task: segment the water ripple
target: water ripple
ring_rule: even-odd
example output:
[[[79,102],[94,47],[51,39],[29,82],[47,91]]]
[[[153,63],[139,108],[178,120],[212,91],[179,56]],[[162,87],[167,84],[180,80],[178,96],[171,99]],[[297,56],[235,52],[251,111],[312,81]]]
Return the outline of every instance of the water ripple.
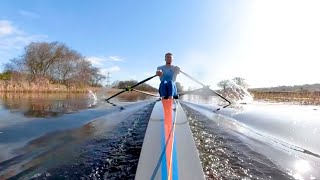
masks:
[[[216,123],[208,119],[207,117],[185,105],[182,105],[187,115],[191,130],[194,136],[195,142],[198,149],[202,165],[207,179],[292,179],[292,177],[287,175],[281,168],[265,156],[254,151],[248,145],[244,144],[241,140],[231,133],[226,131]]]

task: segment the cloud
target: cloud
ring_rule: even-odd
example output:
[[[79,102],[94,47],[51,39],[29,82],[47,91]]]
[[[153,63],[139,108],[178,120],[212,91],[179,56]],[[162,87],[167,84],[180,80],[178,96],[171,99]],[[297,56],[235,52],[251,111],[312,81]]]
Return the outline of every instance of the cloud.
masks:
[[[89,56],[91,57],[87,57],[86,59],[91,62],[94,66],[102,66],[104,61],[105,61],[105,59],[100,57],[94,56]]]
[[[18,50],[22,49],[31,42],[42,40],[46,39],[48,37],[45,35],[28,35],[30,36],[16,35],[18,36],[4,38],[0,38],[0,51],[5,51]]]
[[[12,58],[16,57],[20,55],[22,49],[27,45],[32,42],[38,41],[42,41],[47,39],[47,35],[37,34],[33,34],[31,35],[16,27],[13,22],[6,20],[0,20],[0,62],[4,62]]]
[[[18,12],[21,16],[29,18],[40,18],[40,15],[34,12],[23,10],[19,10]]]
[[[112,66],[108,68],[103,68],[100,70],[103,75],[107,75],[108,72],[112,73],[120,71],[120,67],[115,65],[116,66]]]
[[[124,61],[124,58],[120,58],[119,56],[107,56],[109,57],[105,56],[90,56],[86,58],[88,59],[86,60],[88,60],[94,65],[98,66],[102,66],[106,65],[106,63],[110,65],[111,64],[113,63],[111,62],[120,62]]]
[[[124,58],[122,58],[118,56],[110,56],[107,58],[111,61],[124,61]]]
[[[13,26],[11,22],[6,20],[0,20],[0,38],[2,37],[11,35],[17,32],[17,29]]]
[[[118,72],[122,69],[117,65],[114,63],[119,62],[123,60],[117,56],[108,56],[110,57],[104,56],[91,56],[86,58],[86,59],[92,63],[92,65],[97,67],[100,68],[100,72],[104,75],[107,75],[109,71],[109,73],[112,73]],[[111,57],[113,58],[110,58]]]

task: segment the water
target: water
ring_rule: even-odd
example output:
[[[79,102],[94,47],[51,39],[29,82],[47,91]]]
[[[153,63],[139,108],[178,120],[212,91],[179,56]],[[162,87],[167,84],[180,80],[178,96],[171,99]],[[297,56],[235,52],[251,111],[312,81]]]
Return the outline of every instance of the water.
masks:
[[[147,124],[155,99],[148,100],[144,97],[135,97],[139,102],[129,102],[124,98],[114,100],[118,106],[114,106],[97,97],[96,93],[90,92],[86,94],[1,94],[0,105],[0,179],[10,178],[17,179],[33,179],[80,178],[105,177],[109,178],[122,177],[133,177],[135,171]],[[119,106],[124,107],[122,111]],[[146,99],[141,102],[140,99]]]
[[[191,129],[194,135],[195,141],[200,154],[199,154],[204,170],[207,179],[291,179],[285,172],[278,168],[276,164],[271,160],[255,151],[253,151],[249,145],[241,140],[238,135],[231,132],[226,128],[221,127],[221,125],[213,121],[207,117],[191,108],[187,105],[183,105],[184,108],[187,113],[188,118]]]
[[[227,179],[320,179],[320,143],[319,139],[320,135],[319,131],[320,127],[320,106],[304,106],[291,104],[262,102],[253,101],[253,98],[249,92],[232,81],[228,81],[226,91],[219,91],[234,104],[224,109],[219,109],[226,104],[221,98],[212,96],[199,96],[191,95],[181,98],[188,101],[184,103],[184,108],[188,115],[190,125],[195,137],[207,178],[212,179],[220,178]]]
[[[200,155],[205,153],[203,160],[205,170],[208,171],[208,177],[213,176],[229,179],[235,177],[259,179],[311,179],[320,178],[320,146],[319,139],[320,117],[319,106],[303,106],[297,105],[254,102],[234,108],[230,108],[214,111],[218,107],[198,98],[198,103],[184,103],[186,112],[188,113],[189,121],[194,133],[198,140]],[[232,167],[235,163],[238,167]],[[217,165],[221,168],[216,168]]]

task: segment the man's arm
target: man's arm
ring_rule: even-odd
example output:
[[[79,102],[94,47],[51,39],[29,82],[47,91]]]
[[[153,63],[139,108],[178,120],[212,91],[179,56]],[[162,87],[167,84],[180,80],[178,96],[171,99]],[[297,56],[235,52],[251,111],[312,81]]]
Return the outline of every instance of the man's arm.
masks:
[[[180,68],[177,66],[175,66],[174,70],[176,74],[179,74],[180,72]]]

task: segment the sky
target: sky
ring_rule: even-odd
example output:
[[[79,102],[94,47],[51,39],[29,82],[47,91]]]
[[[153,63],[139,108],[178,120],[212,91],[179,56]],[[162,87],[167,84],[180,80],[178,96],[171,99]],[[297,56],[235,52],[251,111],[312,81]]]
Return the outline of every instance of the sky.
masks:
[[[187,73],[203,83],[215,88],[218,81],[239,77],[244,78],[251,88],[287,85],[294,85],[320,83],[319,63],[320,59],[320,0],[270,0],[266,1],[250,0],[243,1],[231,0],[204,0],[198,1],[190,0],[162,1],[132,0],[98,0],[94,1],[30,0],[26,1],[10,0],[2,0],[0,7],[0,71],[9,59],[21,56],[25,46],[32,42],[49,42],[58,41],[64,43],[84,56],[105,75],[110,72],[111,81],[132,79],[140,81],[150,76],[154,75],[157,67],[165,64],[164,54],[170,51],[173,55],[173,65],[179,66],[181,70]],[[192,87],[197,86],[180,73],[177,79],[185,87]],[[157,87],[160,79],[155,78],[148,83]]]

